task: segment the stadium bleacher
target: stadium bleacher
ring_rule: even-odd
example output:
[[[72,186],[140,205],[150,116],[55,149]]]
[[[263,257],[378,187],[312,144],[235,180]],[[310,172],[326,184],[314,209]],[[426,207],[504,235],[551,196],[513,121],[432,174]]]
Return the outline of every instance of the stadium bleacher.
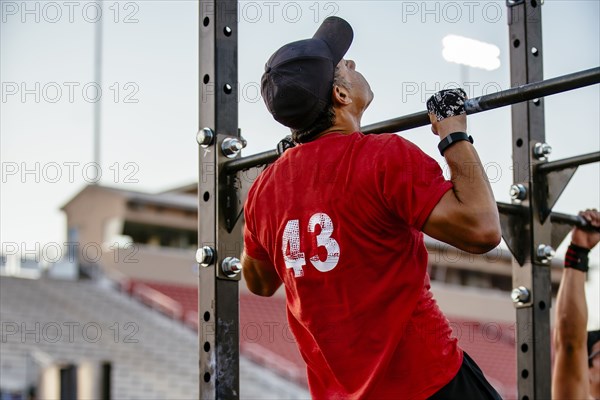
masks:
[[[66,281],[47,279],[26,279],[2,276],[0,280],[0,320],[2,327],[2,342],[0,346],[0,389],[5,392],[26,392],[31,384],[35,382],[40,369],[47,363],[72,363],[110,361],[112,365],[112,399],[198,399],[198,367],[197,334],[179,321],[169,318],[110,285],[89,281]],[[307,391],[242,356],[240,360],[241,398],[295,399],[308,397]]]
[[[306,387],[306,367],[287,324],[285,298],[276,296],[267,298],[240,292],[240,350],[245,357],[265,366],[290,380]],[[460,346],[476,360],[490,381],[504,398],[516,398],[516,356],[514,348],[515,334],[514,325],[489,321],[475,321],[449,316],[450,323],[453,330],[454,336],[458,338]],[[197,291],[196,287],[145,281],[133,281],[132,286],[143,285],[158,291],[180,303],[183,308],[184,315],[197,315],[198,309]]]

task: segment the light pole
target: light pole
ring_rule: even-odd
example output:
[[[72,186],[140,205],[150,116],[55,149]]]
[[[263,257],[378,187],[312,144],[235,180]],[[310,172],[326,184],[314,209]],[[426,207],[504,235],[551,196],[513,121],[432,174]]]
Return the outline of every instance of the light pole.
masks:
[[[94,58],[94,79],[97,86],[101,91],[102,85],[102,56],[103,16],[102,14],[103,10],[103,0],[97,1],[99,14],[98,19],[95,24],[95,35]],[[100,148],[101,144],[100,138],[101,136],[101,107],[102,97],[100,93],[97,100],[94,104],[94,115],[93,119],[94,123],[93,128],[93,161],[99,170],[101,170],[100,160],[101,154]],[[98,183],[99,179],[95,179],[94,184]]]

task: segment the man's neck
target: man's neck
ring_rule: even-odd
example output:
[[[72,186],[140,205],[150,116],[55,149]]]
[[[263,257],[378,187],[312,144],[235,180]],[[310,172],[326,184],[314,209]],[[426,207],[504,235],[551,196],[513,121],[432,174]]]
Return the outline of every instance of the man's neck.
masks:
[[[319,134],[316,138],[319,138],[331,133],[337,133],[345,135],[349,135],[359,130],[355,129],[350,129],[334,126]]]
[[[334,132],[343,134],[348,135],[358,131],[360,131],[360,122],[362,115],[354,115],[348,112],[340,110],[336,110],[336,115],[335,124],[331,127],[320,134],[319,137]]]

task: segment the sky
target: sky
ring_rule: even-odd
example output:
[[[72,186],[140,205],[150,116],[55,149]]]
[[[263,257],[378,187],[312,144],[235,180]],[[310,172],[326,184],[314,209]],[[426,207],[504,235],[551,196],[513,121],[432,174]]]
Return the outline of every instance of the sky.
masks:
[[[198,1],[105,1],[102,15],[98,16],[96,3],[84,1],[0,1],[0,75],[2,86],[0,109],[0,157],[1,161],[0,234],[3,246],[10,242],[26,252],[66,240],[66,217],[59,209],[90,182],[134,190],[156,192],[198,181],[198,148],[195,138],[198,127],[199,92],[198,69]],[[239,125],[248,144],[244,156],[271,149],[288,132],[268,114],[258,89],[265,62],[277,48],[288,42],[310,37],[328,15],[337,15],[349,21],[356,35],[346,58],[353,59],[375,92],[375,99],[363,117],[363,125],[423,110],[426,99],[436,91],[461,84],[470,98],[510,88],[507,12],[503,1],[240,1],[239,6]],[[542,7],[544,78],[549,78],[600,66],[600,5],[599,1],[546,0]],[[546,140],[553,147],[552,160],[600,150],[600,87],[596,85],[545,99]],[[470,116],[468,125],[498,201],[510,202],[508,193],[512,180],[510,107]],[[442,39],[450,33],[498,45],[501,67],[493,72],[469,67],[463,74],[460,66],[443,60]],[[597,163],[580,167],[553,210],[573,214],[582,209],[600,206],[600,167]],[[444,166],[444,161],[437,151],[437,139],[426,126],[401,133]],[[101,162],[98,168],[93,163],[93,105],[99,98],[102,104]],[[94,83],[94,31],[100,21],[103,25],[103,81]],[[594,272],[587,289],[596,304],[600,303],[598,272]],[[593,265],[599,265],[597,249],[590,258]]]

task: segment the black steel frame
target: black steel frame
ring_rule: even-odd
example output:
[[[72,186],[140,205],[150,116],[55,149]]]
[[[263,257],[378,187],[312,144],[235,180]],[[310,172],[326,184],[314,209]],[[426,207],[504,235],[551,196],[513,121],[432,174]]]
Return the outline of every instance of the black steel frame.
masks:
[[[238,43],[237,0],[199,0],[199,94],[199,126],[207,129],[215,135],[212,139],[206,135],[199,150],[198,216],[199,248],[204,250],[204,257],[197,257],[200,266],[199,271],[199,388],[201,399],[239,399],[239,306],[238,277],[228,277],[219,266],[226,257],[239,257],[241,252],[241,230],[227,228],[235,224],[242,206],[241,186],[237,175],[222,173],[224,162],[229,160],[220,149],[226,139],[239,137],[238,123],[237,84],[238,80],[237,65]]]
[[[503,236],[513,255],[513,295],[517,316],[516,346],[517,350],[519,400],[550,398],[550,275],[549,264],[553,249],[559,245],[573,225],[586,227],[586,222],[580,217],[551,212],[553,206],[579,165],[600,161],[600,152],[549,162],[539,147],[545,145],[544,110],[543,97],[599,83],[600,67],[543,81],[541,13],[541,1],[507,0],[511,67],[511,89],[469,100],[466,105],[468,115],[505,106],[512,105],[513,182],[523,190],[510,204],[499,203]],[[237,96],[237,0],[200,0],[200,129],[208,129],[214,138],[204,135],[199,150],[199,250],[199,306],[200,398],[205,399],[239,399],[239,325],[238,276],[229,276],[219,267],[225,258],[240,256],[242,248],[241,224],[237,224],[241,214],[245,188],[238,174],[242,171],[274,162],[280,155],[277,149],[242,158],[228,159],[220,148],[226,139],[239,138]],[[362,127],[364,133],[396,132],[430,124],[426,111]]]
[[[515,226],[520,228],[519,237],[520,241],[513,249],[516,259],[513,263],[513,288],[525,288],[525,294],[517,304],[517,324],[516,335],[518,392],[520,399],[551,399],[550,342],[550,321],[551,289],[550,270],[546,261],[537,257],[536,250],[539,245],[549,246],[551,241],[550,223],[544,224],[539,218],[540,198],[530,193],[537,194],[537,181],[534,176],[534,169],[545,160],[533,157],[534,146],[538,143],[545,143],[544,102],[541,100],[536,102],[531,101],[512,105],[512,117],[513,177],[515,184],[522,184],[529,194],[521,203],[525,212],[518,216],[510,216],[510,224],[513,230],[503,231],[505,239],[513,243]],[[518,86],[543,79],[542,17],[540,4],[527,1],[515,4],[511,0],[507,1],[509,21],[509,33],[511,72],[511,86]]]

